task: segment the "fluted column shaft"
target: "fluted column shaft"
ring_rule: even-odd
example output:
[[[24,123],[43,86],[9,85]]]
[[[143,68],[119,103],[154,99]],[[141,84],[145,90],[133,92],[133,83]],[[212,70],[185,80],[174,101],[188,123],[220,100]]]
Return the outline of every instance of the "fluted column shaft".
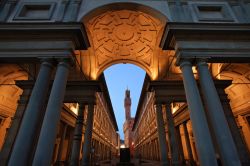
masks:
[[[79,161],[81,146],[82,137],[83,125],[84,115],[85,105],[81,103],[80,102],[79,107],[78,114],[76,124],[74,131],[74,138],[71,153],[70,162],[70,166],[75,166],[79,165]]]
[[[193,74],[192,68],[192,64],[188,61],[182,61],[180,65],[180,66],[183,76],[184,87],[187,101],[190,114],[190,118],[192,122],[192,126],[196,144],[198,154],[200,162],[202,166],[216,166],[217,164],[214,147],[213,146],[212,140],[209,129],[201,99],[199,91]]]
[[[68,74],[69,70],[69,66],[68,62],[62,61],[60,61],[57,67],[57,69],[51,92],[48,103],[46,111],[41,130],[33,162],[33,165],[40,166],[50,165],[53,154],[54,145],[56,137],[57,131],[57,126],[60,120],[60,118],[62,107],[65,92]]]
[[[94,112],[94,104],[89,104],[88,107],[87,121],[86,128],[84,135],[84,142],[82,150],[83,150],[82,166],[87,166],[89,165],[89,161],[91,149],[92,130],[93,126]]]
[[[162,109],[162,105],[160,104],[156,104],[156,114],[157,126],[159,141],[159,145],[161,157],[161,165],[163,166],[167,166],[169,165],[168,156],[168,151],[167,147],[168,148],[166,139],[166,135],[165,130],[163,116]]]
[[[231,166],[239,166],[241,165],[237,150],[229,128],[227,122],[219,97],[212,78],[210,72],[209,72],[207,63],[203,61],[199,61],[197,64],[199,76],[199,79],[204,98],[205,101],[208,109],[207,114],[211,123],[211,125],[215,134],[215,138],[217,143],[221,159],[224,165]]]
[[[51,74],[52,70],[52,64],[48,61],[43,61],[41,64],[40,70],[36,81],[31,94],[28,104],[21,123],[13,148],[9,162],[9,166],[14,166],[18,165],[21,166],[25,166],[29,164],[30,160],[30,154],[34,146],[35,141],[37,132],[37,128],[38,128],[43,115],[42,110],[43,107],[45,103],[49,87]]]

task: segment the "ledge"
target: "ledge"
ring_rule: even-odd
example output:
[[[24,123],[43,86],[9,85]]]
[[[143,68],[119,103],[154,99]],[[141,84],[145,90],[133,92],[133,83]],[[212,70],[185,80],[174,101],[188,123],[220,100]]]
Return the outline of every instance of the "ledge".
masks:
[[[5,40],[7,39],[9,41],[16,40],[25,42],[28,39],[50,40],[58,40],[56,39],[65,40],[69,40],[73,41],[74,44],[76,49],[82,50],[86,50],[89,46],[89,42],[87,36],[84,25],[80,23],[1,23],[0,26],[0,40]]]
[[[212,35],[216,35],[216,37],[220,36],[229,37],[228,34],[230,34],[230,37],[234,36],[243,35],[243,37],[250,36],[250,24],[248,23],[244,24],[236,23],[177,23],[171,22],[166,25],[164,33],[161,42],[160,47],[165,50],[170,50],[174,49],[174,36],[179,35],[186,35],[181,37],[190,38],[192,38],[194,34],[195,35],[208,36],[212,34]]]

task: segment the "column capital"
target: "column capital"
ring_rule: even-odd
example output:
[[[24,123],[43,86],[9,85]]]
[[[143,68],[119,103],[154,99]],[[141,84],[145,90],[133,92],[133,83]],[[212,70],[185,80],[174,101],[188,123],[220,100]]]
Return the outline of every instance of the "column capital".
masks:
[[[163,102],[164,105],[169,105],[175,101],[172,100],[164,100],[164,104]]]
[[[59,63],[62,62],[69,63],[73,60],[69,57],[59,57],[54,59]]]
[[[193,65],[193,60],[191,59],[183,59],[179,62],[180,68],[181,68],[185,66],[189,66],[192,67]]]
[[[91,97],[90,99],[82,98],[83,99],[78,99],[78,101],[77,101],[79,105],[96,105],[96,101],[95,97]],[[88,97],[90,97],[89,95]]]
[[[55,62],[52,58],[42,57],[39,58],[39,59],[41,63],[41,65],[47,65],[47,66],[52,68],[54,66]]]
[[[196,62],[197,66],[208,66],[207,61],[207,59],[205,58],[201,59],[197,59]]]
[[[187,125],[188,121],[185,121],[181,124],[186,125]]]
[[[169,96],[159,96],[155,95],[155,105],[159,104],[161,105],[172,104],[170,103],[174,102],[174,98]]]
[[[58,66],[63,66],[69,69],[70,67],[71,60],[68,58],[59,58],[61,59],[56,59],[57,63],[58,61]]]
[[[156,99],[155,102],[154,106],[155,104],[156,108],[158,106],[162,106],[163,104],[163,102]]]
[[[87,104],[84,102],[80,101],[76,103],[80,104],[79,105],[79,107],[85,107]]]

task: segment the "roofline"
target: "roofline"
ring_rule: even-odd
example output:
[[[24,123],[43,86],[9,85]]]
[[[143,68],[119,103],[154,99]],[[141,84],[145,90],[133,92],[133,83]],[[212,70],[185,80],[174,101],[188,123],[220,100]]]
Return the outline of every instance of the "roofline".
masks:
[[[138,104],[135,117],[134,118],[134,123],[132,129],[133,132],[135,128],[139,119],[138,119],[140,115],[141,111],[141,108],[143,104],[144,99],[146,95],[146,93],[148,89],[150,81],[150,77],[146,74],[145,76],[143,85],[141,93]]]
[[[119,131],[117,123],[114,112],[110,97],[108,89],[105,78],[104,74],[101,74],[99,78],[99,82],[100,80],[102,84],[101,90],[102,89],[103,94],[105,98],[109,109],[108,109],[111,116],[111,119],[112,121],[116,131]]]

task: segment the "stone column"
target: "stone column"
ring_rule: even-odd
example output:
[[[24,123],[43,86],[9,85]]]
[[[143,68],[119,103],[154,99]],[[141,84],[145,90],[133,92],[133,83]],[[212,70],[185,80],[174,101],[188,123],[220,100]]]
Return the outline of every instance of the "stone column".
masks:
[[[33,88],[31,96],[29,101],[18,132],[13,148],[9,162],[9,166],[17,166],[15,165],[24,166],[29,165],[30,160],[31,152],[34,147],[34,143],[35,145],[37,131],[41,121],[43,114],[42,110],[45,103],[49,87],[51,74],[52,70],[52,64],[48,61],[43,61],[41,64],[40,71],[38,75],[37,79]]]
[[[159,145],[161,157],[161,165],[163,166],[167,166],[169,165],[168,156],[168,151],[167,147],[168,148],[166,140],[166,136],[164,124],[162,109],[162,105],[160,104],[156,104],[156,115],[157,125],[159,141]]]
[[[195,164],[192,152],[191,145],[188,132],[187,127],[187,125],[185,121],[183,124],[184,136],[186,144],[189,161],[189,164],[192,166],[196,165]]]
[[[246,144],[250,150],[250,143],[249,145],[250,137],[250,128],[247,121],[244,117],[245,116],[239,115],[237,116],[239,117],[237,117],[239,125],[243,133],[243,134]]]
[[[19,99],[17,108],[14,116],[12,119],[11,125],[7,133],[7,135],[5,141],[1,150],[0,156],[0,160],[1,164],[6,165],[11,154],[11,152],[13,145],[15,141],[16,136],[22,120],[26,107],[27,106],[29,97],[31,93],[31,89],[27,88],[23,89],[23,92]]]
[[[181,62],[180,66],[183,76],[184,87],[187,101],[190,114],[190,118],[192,122],[192,126],[195,139],[197,147],[197,150],[200,162],[202,166],[216,166],[217,164],[214,147],[213,146],[212,139],[209,130],[208,125],[205,114],[200,95],[192,70],[192,64],[188,61],[187,60]]]
[[[171,109],[171,104],[172,103],[168,102],[166,104],[166,115],[168,131],[169,142],[171,151],[171,164],[174,166],[181,165],[181,162],[179,158],[180,154],[179,150],[179,146],[177,140],[175,128],[174,121]]]
[[[199,61],[197,64],[199,76],[200,85],[202,90],[204,99],[206,103],[208,109],[207,114],[211,123],[211,125],[215,134],[215,137],[222,162],[225,165],[239,166],[241,165],[237,150],[234,143],[231,133],[226,120],[223,109],[212,78],[210,72],[209,72],[207,63],[203,61]]]
[[[183,146],[182,145],[181,136],[179,126],[176,126],[175,129],[176,133],[175,131],[177,140],[179,147],[178,145],[179,151],[179,155],[181,164],[183,164],[185,159],[184,158]]]
[[[61,164],[59,163],[63,162],[61,160],[62,156],[62,152],[64,144],[64,142],[66,135],[68,126],[66,123],[63,127],[63,131],[60,139],[60,142],[57,155],[56,164],[59,165]]]
[[[82,138],[83,125],[84,113],[83,113],[85,109],[85,105],[81,103],[80,102],[79,107],[78,114],[74,131],[74,138],[72,147],[71,151],[70,162],[70,166],[75,166],[79,165],[80,158],[80,154]]]
[[[67,154],[66,152],[67,156],[66,155],[67,158],[68,163],[67,163],[69,166],[71,151],[72,153],[72,146],[74,138],[74,128],[70,126],[69,127],[69,132],[68,130],[69,134],[69,138],[68,143]]]
[[[250,165],[250,156],[246,145],[244,141],[240,132],[240,130],[237,125],[236,121],[229,103],[229,100],[226,93],[225,92],[223,87],[223,89],[219,88],[221,89],[217,89],[218,94],[219,93],[222,104],[223,109],[232,135],[234,140],[234,142],[238,151],[239,155],[241,161],[243,166],[247,166]],[[249,147],[250,149],[250,145],[249,143]]]
[[[57,126],[60,120],[60,118],[62,107],[65,92],[67,80],[69,69],[69,63],[65,61],[61,60],[58,65],[56,73],[48,103],[46,111],[41,130],[36,150],[33,162],[32,166],[33,165],[40,166],[50,165],[53,153],[54,145],[56,137],[57,131]]]
[[[92,132],[94,116],[94,104],[89,104],[88,107],[87,121],[86,128],[84,136],[84,142],[82,150],[83,150],[82,166],[87,166],[89,165],[89,161],[91,150],[91,146]]]

